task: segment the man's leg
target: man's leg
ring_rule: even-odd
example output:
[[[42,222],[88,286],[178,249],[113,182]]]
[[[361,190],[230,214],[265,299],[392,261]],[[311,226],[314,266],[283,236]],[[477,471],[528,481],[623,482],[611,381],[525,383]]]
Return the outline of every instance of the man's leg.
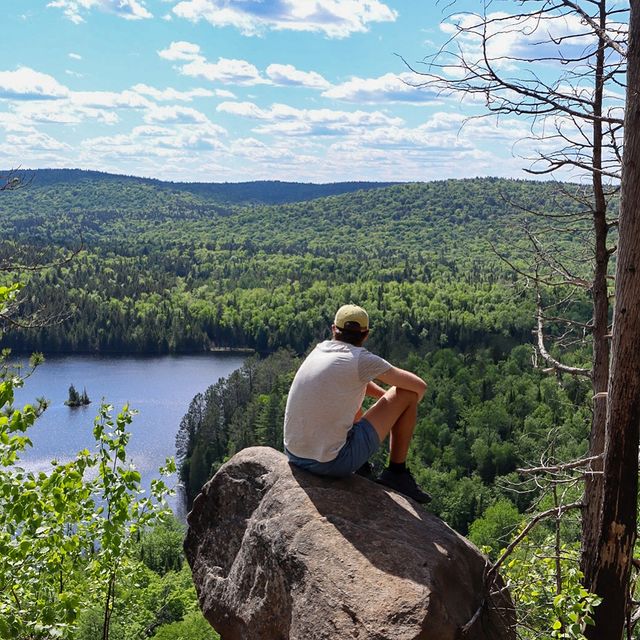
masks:
[[[415,393],[407,390],[391,387],[363,416],[375,428],[381,443],[390,433],[390,458],[392,462],[397,463],[405,462],[416,422],[418,397]]]
[[[393,387],[363,415],[375,429],[381,442],[390,434],[390,465],[380,476],[379,481],[386,486],[397,490],[421,503],[429,502],[431,498],[428,494],[420,489],[405,465],[410,443],[416,425],[418,396],[414,392]]]

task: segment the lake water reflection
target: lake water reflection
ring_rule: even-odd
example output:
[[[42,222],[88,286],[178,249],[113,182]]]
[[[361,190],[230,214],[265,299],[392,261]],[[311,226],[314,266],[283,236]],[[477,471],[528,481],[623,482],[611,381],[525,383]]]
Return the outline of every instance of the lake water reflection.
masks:
[[[114,411],[119,411],[126,402],[139,412],[130,426],[132,436],[128,449],[135,465],[143,477],[143,484],[147,487],[167,457],[175,455],[175,437],[181,420],[194,396],[241,366],[245,358],[242,354],[205,354],[150,357],[114,357],[80,356],[49,357],[16,393],[17,405],[33,402],[36,397],[45,397],[51,404],[30,432],[33,446],[23,459],[22,466],[32,470],[49,469],[51,459],[68,460],[81,448],[93,448],[92,428],[94,419],[102,399],[114,406]],[[71,383],[81,392],[85,387],[92,403],[87,406],[72,409],[64,405]],[[179,500],[172,500],[172,507],[179,513]]]

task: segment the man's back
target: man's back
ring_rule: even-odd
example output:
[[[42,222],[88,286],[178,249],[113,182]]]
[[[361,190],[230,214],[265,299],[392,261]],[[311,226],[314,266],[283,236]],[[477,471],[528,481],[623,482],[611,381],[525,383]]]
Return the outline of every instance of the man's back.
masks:
[[[327,340],[317,345],[300,367],[294,379],[287,401],[284,430],[285,448],[297,456],[324,462],[334,459],[345,442],[346,435],[363,400],[367,383],[390,368],[390,363],[364,349],[338,340]]]

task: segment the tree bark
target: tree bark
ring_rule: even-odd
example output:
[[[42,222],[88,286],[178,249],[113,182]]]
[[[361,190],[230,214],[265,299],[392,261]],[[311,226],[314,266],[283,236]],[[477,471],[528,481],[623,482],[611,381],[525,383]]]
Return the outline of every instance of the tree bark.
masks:
[[[607,244],[608,229],[606,200],[604,195],[602,175],[602,149],[603,137],[602,122],[596,118],[593,125],[593,181],[594,203],[593,215],[595,258],[592,293],[593,315],[593,352],[592,385],[594,401],[589,447],[589,457],[601,456],[604,450],[607,401],[605,396],[597,395],[607,390],[609,371],[609,342],[608,337],[609,306],[607,282],[609,255]],[[602,509],[602,459],[597,459],[590,465],[594,474],[585,476],[585,506],[582,519],[582,543],[581,564],[585,584],[589,590],[594,586],[596,569],[595,554],[591,551],[596,547]],[[594,87],[594,115],[601,117],[603,101],[605,42],[601,36],[596,57]],[[600,3],[599,25],[602,32],[606,32],[606,1]]]
[[[620,640],[623,634],[628,603],[628,582],[636,534],[638,479],[638,453],[640,418],[640,53],[640,0],[631,0],[627,70],[627,88],[625,118],[625,136],[621,192],[613,333],[608,398],[604,463],[602,515],[595,555],[596,566],[594,591],[604,599],[595,611],[595,627],[588,629],[586,637],[601,640]]]

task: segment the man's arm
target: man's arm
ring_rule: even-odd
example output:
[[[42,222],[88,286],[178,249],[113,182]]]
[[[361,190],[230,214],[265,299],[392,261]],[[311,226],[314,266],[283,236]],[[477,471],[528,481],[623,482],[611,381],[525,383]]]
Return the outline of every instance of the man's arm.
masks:
[[[370,381],[367,385],[364,395],[378,399],[385,394],[385,390],[374,382]],[[358,421],[362,416],[364,412],[362,405],[358,410],[354,418],[354,423]]]
[[[399,388],[411,391],[417,394],[419,400],[421,400],[427,388],[427,383],[414,373],[392,366],[389,370],[378,376],[378,379],[385,384]]]
[[[365,392],[366,396],[372,397],[378,399],[385,394],[385,390],[374,382],[370,381],[367,385]]]

